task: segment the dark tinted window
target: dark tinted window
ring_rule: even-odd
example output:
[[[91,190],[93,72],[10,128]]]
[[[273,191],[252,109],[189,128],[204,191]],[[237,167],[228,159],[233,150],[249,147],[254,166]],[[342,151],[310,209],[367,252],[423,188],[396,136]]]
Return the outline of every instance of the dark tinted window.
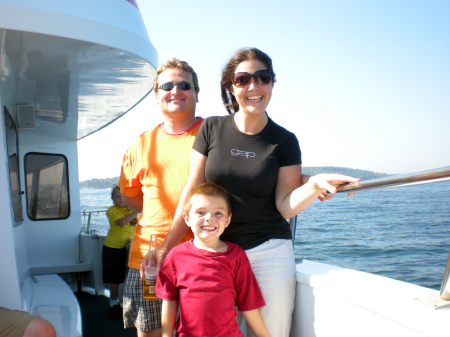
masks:
[[[26,183],[27,199],[27,210],[29,218],[33,220],[54,219],[61,219],[66,218],[70,215],[68,183],[67,160],[65,156],[61,155],[37,153],[28,153],[25,158]]]

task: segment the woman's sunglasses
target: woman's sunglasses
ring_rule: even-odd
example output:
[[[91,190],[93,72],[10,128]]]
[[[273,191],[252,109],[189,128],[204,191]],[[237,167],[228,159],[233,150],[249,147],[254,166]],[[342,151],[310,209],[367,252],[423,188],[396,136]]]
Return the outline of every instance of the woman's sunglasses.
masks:
[[[161,89],[165,91],[173,91],[171,90],[175,87],[173,86],[178,86],[179,89],[183,91],[186,91],[195,86],[190,83],[185,81],[183,81],[178,83],[174,83],[168,82],[163,84],[159,86],[159,89]]]
[[[258,85],[266,85],[270,83],[273,77],[272,72],[269,70],[261,70],[257,71],[253,74],[252,75],[246,72],[243,72],[235,73],[233,77],[233,84],[237,87],[243,87],[247,86],[250,82],[252,77],[255,79],[255,83]]]

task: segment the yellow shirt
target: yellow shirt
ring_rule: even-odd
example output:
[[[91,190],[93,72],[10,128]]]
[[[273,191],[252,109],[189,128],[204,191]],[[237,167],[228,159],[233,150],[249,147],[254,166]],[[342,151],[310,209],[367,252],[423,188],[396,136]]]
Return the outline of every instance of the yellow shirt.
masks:
[[[111,248],[116,248],[120,249],[125,247],[129,239],[133,234],[136,225],[131,225],[128,223],[124,226],[120,226],[115,223],[116,220],[121,219],[131,214],[134,211],[128,212],[126,208],[119,207],[114,205],[109,208],[106,213],[110,224],[110,228],[106,237],[104,241],[104,245]]]
[[[124,155],[121,176],[119,180],[119,186],[123,195],[129,197],[135,197],[143,194],[143,208],[136,227],[130,249],[129,262],[129,267],[139,270],[142,258],[149,250],[149,236],[157,233],[159,245],[163,242],[172,223],[179,199],[188,177],[190,158],[193,144],[200,125],[203,120],[199,117],[198,120],[191,128],[181,135],[168,134],[161,125],[154,128],[140,135],[132,144]],[[187,241],[194,237],[190,230],[182,241]]]

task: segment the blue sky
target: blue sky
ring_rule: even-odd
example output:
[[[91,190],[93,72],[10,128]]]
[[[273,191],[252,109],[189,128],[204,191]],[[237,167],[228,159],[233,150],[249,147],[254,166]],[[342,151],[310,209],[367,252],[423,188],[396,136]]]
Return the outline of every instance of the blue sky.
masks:
[[[201,90],[196,114],[205,117],[227,113],[221,104],[219,84],[221,67],[236,49],[246,46],[255,46],[272,56],[277,79],[267,112],[274,121],[296,134],[299,140],[304,166],[341,166],[387,173],[410,173],[450,165],[450,1],[386,1],[382,0],[352,1],[226,1],[137,1],[152,42],[158,51],[160,62],[174,56],[190,63],[198,73]],[[122,156],[129,144],[140,134],[161,121],[161,115],[152,93],[129,113],[105,129],[79,142],[79,168],[80,180],[119,176]]]

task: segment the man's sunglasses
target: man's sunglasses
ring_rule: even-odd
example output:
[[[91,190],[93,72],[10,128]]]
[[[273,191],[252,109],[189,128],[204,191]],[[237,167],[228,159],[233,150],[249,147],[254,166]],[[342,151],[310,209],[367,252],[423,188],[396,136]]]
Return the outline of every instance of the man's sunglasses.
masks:
[[[183,91],[186,91],[195,86],[190,83],[185,81],[183,81],[178,83],[174,83],[168,82],[163,84],[159,86],[159,89],[161,89],[165,91],[173,91],[171,90],[175,87],[173,86],[178,86],[179,89]]]
[[[252,77],[254,78],[257,85],[266,85],[270,83],[273,77],[272,72],[269,70],[260,70],[258,71],[257,71],[253,74],[252,75],[246,72],[243,72],[235,73],[233,77],[233,84],[237,87],[243,87],[247,86],[250,82]]]

